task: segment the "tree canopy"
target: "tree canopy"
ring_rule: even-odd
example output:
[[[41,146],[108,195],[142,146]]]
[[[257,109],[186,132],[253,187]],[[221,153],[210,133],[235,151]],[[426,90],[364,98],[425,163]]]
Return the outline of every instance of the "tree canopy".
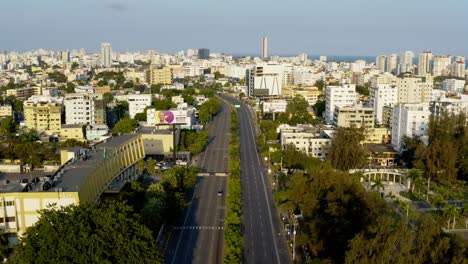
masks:
[[[140,224],[138,219],[129,206],[119,202],[107,202],[99,204],[91,204],[73,205],[58,209],[52,208],[41,211],[39,220],[35,225],[27,229],[25,236],[16,248],[10,260],[11,263],[139,263],[161,263],[161,259],[151,232],[148,228]]]
[[[333,135],[333,139],[328,149],[328,153],[327,160],[329,160],[334,168],[346,171],[350,169],[361,168],[366,162],[366,152],[364,148],[361,143],[365,138],[363,128],[356,128],[352,127],[350,128],[340,127],[335,130]]]
[[[117,133],[130,133],[134,131],[138,126],[138,122],[136,120],[126,117],[117,122],[116,125],[114,127],[114,132]]]

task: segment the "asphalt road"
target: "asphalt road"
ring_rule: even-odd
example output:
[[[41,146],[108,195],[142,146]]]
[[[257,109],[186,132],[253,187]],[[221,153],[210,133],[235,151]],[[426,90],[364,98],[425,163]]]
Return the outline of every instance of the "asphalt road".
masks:
[[[261,160],[262,158],[258,151],[255,139],[254,126],[248,107],[234,98],[229,97],[228,100],[233,103],[241,106],[238,110],[240,132],[241,180],[242,184],[243,232],[244,243],[243,258],[243,263],[266,263],[271,264],[278,263],[291,263],[290,257],[285,237],[281,233],[282,225],[280,221],[273,197],[267,170]]]
[[[189,194],[192,198],[190,206],[185,211],[180,219],[176,222],[168,247],[165,263],[173,264],[188,263],[201,263],[205,264],[216,263],[222,263],[223,257],[224,222],[226,207],[225,201],[227,178],[225,177],[206,176],[197,178],[197,183],[194,189],[193,193]],[[196,162],[203,172],[228,172],[229,150],[230,106],[223,102],[220,112],[214,118],[209,127],[210,135],[210,140],[206,148],[199,156]],[[223,195],[218,197],[218,190],[223,190]]]

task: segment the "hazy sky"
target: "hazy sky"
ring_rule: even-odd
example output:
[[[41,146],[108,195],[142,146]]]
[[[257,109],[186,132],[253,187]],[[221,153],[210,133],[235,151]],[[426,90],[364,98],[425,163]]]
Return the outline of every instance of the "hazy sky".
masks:
[[[91,51],[98,51],[100,42],[110,42],[116,51],[143,51],[152,49],[163,52],[174,52],[191,48],[207,47],[213,51],[237,54],[257,54],[261,52],[261,36],[266,35],[269,39],[270,54],[296,54],[304,52],[315,55],[377,55],[409,50],[418,52],[427,48],[437,54],[468,55],[468,1],[463,0],[240,0],[54,0],[1,0],[0,50],[63,49],[85,48]]]

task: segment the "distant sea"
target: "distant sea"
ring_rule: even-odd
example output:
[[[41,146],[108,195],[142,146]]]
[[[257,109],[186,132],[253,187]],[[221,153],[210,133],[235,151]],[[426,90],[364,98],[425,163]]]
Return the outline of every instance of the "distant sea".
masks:
[[[324,55],[327,56],[327,61],[330,62],[353,62],[357,60],[364,60],[367,62],[375,62],[376,58],[376,56],[371,56],[365,55],[361,56],[355,55]],[[259,57],[262,55],[258,54],[229,54],[227,55],[231,55],[235,57],[248,57],[246,56],[255,57]],[[299,55],[300,54],[271,54],[271,56],[290,57],[295,57]],[[320,55],[308,55],[308,59],[317,60],[319,59]]]

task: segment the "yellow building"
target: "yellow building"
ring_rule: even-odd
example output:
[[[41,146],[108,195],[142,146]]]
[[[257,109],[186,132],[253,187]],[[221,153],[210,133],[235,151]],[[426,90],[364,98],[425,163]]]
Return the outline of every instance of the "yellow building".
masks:
[[[106,142],[96,145],[90,150],[82,149],[78,151],[72,151],[68,149],[62,152],[63,165],[51,177],[45,176],[39,177],[37,181],[18,181],[16,176],[10,179],[2,175],[4,181],[0,182],[0,228],[3,232],[17,234],[21,236],[27,228],[35,224],[40,216],[37,210],[42,210],[52,206],[60,207],[74,204],[94,202],[98,200],[103,191],[107,189],[110,183],[114,180],[124,182],[129,179],[135,179],[137,175],[136,162],[145,156],[143,141],[139,135],[131,134],[113,138]]]
[[[111,87],[107,85],[105,86],[101,86],[103,87],[96,86],[94,89],[94,93],[105,94],[103,93],[111,92]]]
[[[42,89],[39,87],[23,87],[25,88],[7,89],[6,91],[6,95],[9,96],[14,96],[18,98],[27,98],[33,95],[39,95],[42,93]]]
[[[308,87],[305,89],[293,89],[292,92],[292,96],[299,95],[303,96],[310,106],[312,106],[316,104],[319,98],[323,93],[324,92],[320,91],[317,87]]]
[[[150,84],[172,84],[173,80],[173,68],[169,67],[158,68],[151,66],[149,70],[147,70],[146,77],[146,81]]]
[[[58,134],[61,129],[61,115],[62,105],[58,103],[52,102],[53,103],[45,102],[38,102],[37,104],[31,101],[24,101],[24,113],[26,126],[30,129],[34,129],[38,131],[43,131],[47,134]]]
[[[5,117],[12,117],[13,113],[11,105],[3,105],[5,106],[0,106],[0,118]]]
[[[60,139],[64,141],[68,139],[75,139],[79,141],[85,141],[85,139],[83,125],[79,124],[63,124],[60,131],[59,135]]]
[[[386,127],[382,127],[380,128],[372,128],[366,129],[365,134],[365,141],[362,143],[369,144],[390,144],[391,142],[391,129]]]
[[[374,128],[374,109],[370,107],[364,107],[361,103],[356,105],[340,107],[335,107],[334,116],[334,124],[339,127],[349,127],[353,126],[358,128],[363,127],[368,128],[366,129]]]

